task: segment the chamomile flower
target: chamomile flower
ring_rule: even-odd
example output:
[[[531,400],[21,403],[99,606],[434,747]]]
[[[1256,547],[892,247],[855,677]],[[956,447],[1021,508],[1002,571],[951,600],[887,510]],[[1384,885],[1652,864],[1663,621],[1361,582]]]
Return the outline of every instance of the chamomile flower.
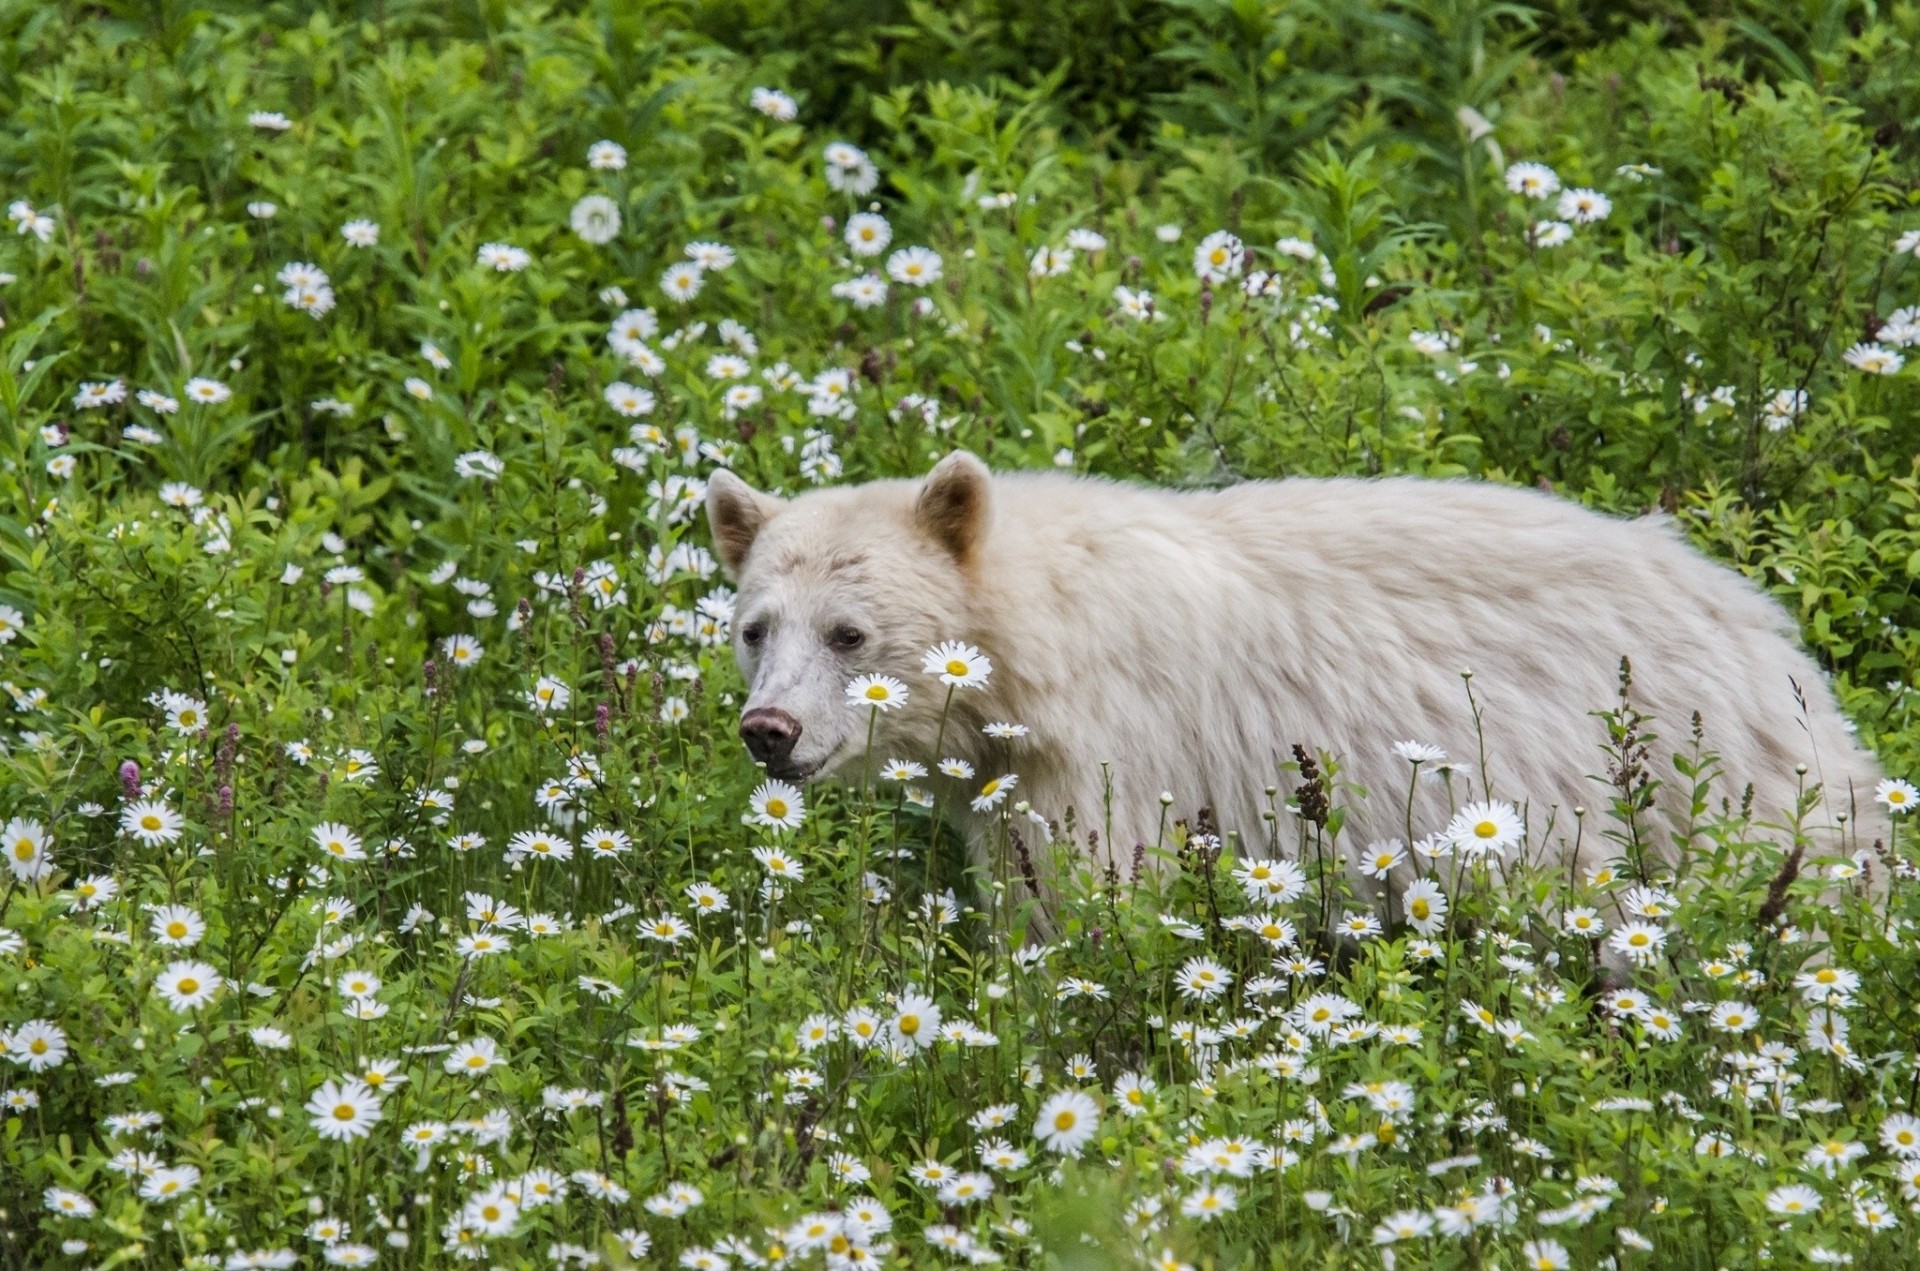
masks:
[[[975,647],[959,642],[949,641],[937,645],[923,655],[922,668],[924,673],[936,676],[944,683],[957,688],[972,688],[984,685],[992,670],[991,661]]]
[[[1920,803],[1920,792],[1909,782],[1899,779],[1884,779],[1877,785],[1874,798],[1891,814],[1904,815]]]
[[[881,674],[866,674],[850,680],[846,687],[846,697],[849,705],[855,708],[867,708],[888,711],[903,707],[909,695],[906,685],[896,678]]]
[[[328,1081],[315,1090],[305,1106],[314,1129],[325,1140],[344,1142],[368,1137],[383,1113],[380,1098],[368,1087],[359,1081]]]
[[[152,800],[141,800],[128,805],[121,813],[120,826],[122,832],[138,839],[147,846],[159,846],[175,841],[181,836],[185,819],[163,802]]]
[[[1018,783],[1018,775],[1009,773],[988,781],[982,786],[979,792],[971,801],[970,806],[974,812],[986,812],[998,807],[1004,802],[1010,792]]]
[[[1520,842],[1524,834],[1524,827],[1516,809],[1510,803],[1490,801],[1468,803],[1456,815],[1443,833],[1465,859],[1472,860],[1488,855],[1501,855]]]
[[[1099,1107],[1089,1095],[1077,1090],[1064,1090],[1050,1095],[1040,1106],[1032,1133],[1051,1151],[1064,1156],[1078,1156],[1099,1128]]]
[[[943,262],[937,253],[923,246],[912,246],[893,253],[887,260],[886,267],[888,275],[897,282],[905,285],[926,287],[942,278]]]
[[[168,965],[154,981],[154,989],[173,1011],[184,1012],[194,1010],[210,1002],[224,983],[224,979],[215,968],[205,963],[192,961],[178,961]]]
[[[775,830],[793,830],[801,826],[805,816],[804,800],[800,789],[783,781],[769,780],[756,787],[749,800],[752,821]]]
[[[367,856],[361,838],[346,826],[338,823],[324,822],[314,827],[310,836],[325,854],[337,860],[349,862],[366,860]]]

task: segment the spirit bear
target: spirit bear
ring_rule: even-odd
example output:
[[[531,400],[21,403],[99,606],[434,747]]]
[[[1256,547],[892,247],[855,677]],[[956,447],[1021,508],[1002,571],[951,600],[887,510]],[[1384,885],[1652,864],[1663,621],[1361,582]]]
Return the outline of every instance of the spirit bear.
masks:
[[[1410,816],[1416,836],[1442,828],[1457,804],[1487,795],[1519,806],[1536,855],[1582,869],[1616,852],[1593,823],[1574,835],[1572,808],[1607,806],[1604,710],[1617,702],[1620,659],[1631,658],[1633,704],[1656,719],[1651,769],[1669,813],[1687,799],[1670,757],[1690,745],[1695,711],[1725,772],[1715,792],[1735,799],[1751,783],[1756,821],[1786,823],[1804,787],[1823,787],[1808,823],[1828,833],[1846,813],[1846,844],[1865,845],[1879,766],[1852,736],[1820,669],[1797,645],[1790,618],[1748,580],[1695,551],[1668,522],[1614,519],[1540,492],[1443,479],[1293,479],[1179,493],[1053,473],[992,474],[974,455],[957,452],[921,480],[887,480],[775,499],[723,470],[708,485],[707,512],[720,559],[739,584],[732,638],[750,689],[739,731],[769,775],[791,781],[856,774],[862,761],[966,759],[981,781],[1016,773],[1016,798],[1056,824],[1072,808],[1079,832],[1103,831],[1099,852],[1126,871],[1136,843],[1156,841],[1167,792],[1177,815],[1208,807],[1245,854],[1263,854],[1271,837],[1263,814],[1293,789],[1281,770],[1297,742],[1342,756],[1344,778],[1367,788],[1346,825],[1351,850],[1406,832],[1411,765],[1392,745],[1407,738],[1444,749],[1457,765],[1448,782],[1418,781]],[[993,661],[987,684],[952,694],[920,667],[925,651],[947,640],[973,644]],[[864,673],[897,676],[910,690],[903,706],[879,713],[870,745],[868,710],[850,706],[845,686]],[[982,734],[996,720],[1027,725],[1029,735],[1007,741]],[[1477,734],[1462,672],[1468,670],[1485,726]]]

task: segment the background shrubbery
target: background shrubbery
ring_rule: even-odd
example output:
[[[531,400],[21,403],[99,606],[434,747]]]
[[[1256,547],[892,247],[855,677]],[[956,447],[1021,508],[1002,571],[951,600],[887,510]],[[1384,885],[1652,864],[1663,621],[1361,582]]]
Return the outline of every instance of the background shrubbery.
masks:
[[[340,1216],[392,1265],[430,1265],[465,1196],[532,1167],[609,1172],[638,1198],[697,1181],[710,1203],[676,1226],[602,1197],[592,1218],[535,1213],[486,1255],[504,1264],[646,1226],[670,1257],[862,1193],[825,1172],[832,1145],[862,1158],[898,1217],[899,1265],[922,1265],[921,1225],[976,1214],[887,1193],[911,1160],[955,1155],[980,1107],[1020,1102],[1009,1136],[1033,1152],[1028,1086],[1059,1087],[1072,1057],[1157,1073],[1169,1096],[1153,1120],[1109,1120],[1115,1177],[1070,1171],[1067,1210],[1009,1178],[973,1233],[1011,1258],[1073,1258],[1087,1196],[1140,1199],[1191,1137],[1365,1130],[1310,1094],[1229,1089],[1165,1027],[1188,920],[1243,983],[1270,960],[1218,923],[1228,864],[1188,849],[1162,895],[1084,877],[1046,982],[1006,962],[1013,900],[973,892],[916,807],[822,794],[790,847],[810,870],[804,889],[768,895],[739,817],[755,778],[731,734],[738,686],[696,508],[701,474],[723,461],[763,488],[917,473],[944,450],[1180,486],[1306,474],[1410,472],[1535,484],[1622,515],[1664,508],[1703,547],[1779,595],[1891,773],[1920,757],[1909,697],[1920,617],[1920,393],[1901,351],[1920,340],[1920,8],[1910,4],[1197,0],[878,2],[209,4],[0,0],[0,320],[0,670],[17,708],[0,773],[0,814],[43,824],[57,873],[17,877],[1,901],[0,1029],[58,1020],[77,1061],[21,1079],[0,1158],[0,1224],[27,1265],[163,1264],[291,1243],[314,1217]],[[1593,951],[1562,928],[1568,904],[1605,905],[1606,883],[1542,880],[1457,906],[1449,956],[1476,960],[1469,985],[1409,962],[1404,929],[1324,983],[1427,1038],[1329,1080],[1408,1079],[1430,1100],[1393,1155],[1310,1158],[1250,1217],[1100,1238],[1114,1260],[1170,1245],[1216,1265],[1295,1265],[1484,1173],[1536,1190],[1523,1221],[1430,1252],[1449,1265],[1506,1265],[1583,1172],[1677,1265],[1734,1265],[1870,1246],[1851,1215],[1867,1192],[1831,1186],[1817,1237],[1764,1209],[1814,1135],[1865,1139],[1910,1100],[1916,1019],[1896,992],[1855,1019],[1876,1068],[1809,1059],[1836,1124],[1713,1108],[1747,1173],[1697,1162],[1690,1116],[1598,1120],[1584,1097],[1722,1099],[1703,1020],[1682,1048],[1650,1048],[1578,997]],[[1781,1037],[1801,1038],[1811,1006],[1789,987],[1806,947],[1754,923],[1791,841],[1733,818],[1701,831],[1725,870],[1682,891],[1674,958],[1646,987],[1670,1005],[1726,997],[1725,958]],[[853,1056],[819,1065],[833,1100],[807,1097],[794,1025],[913,987],[1003,1033],[1001,1048],[875,1071]],[[420,1048],[484,1033],[518,1056],[471,1109],[516,1118],[510,1148],[477,1139],[415,1178],[402,1124],[456,1122],[467,1101]],[[191,1029],[147,988],[178,952],[148,940],[145,903],[203,913],[226,995]],[[374,1055],[414,1065],[373,1142],[334,1148],[305,1128],[306,1097]],[[566,927],[494,961],[451,955],[475,890]],[[1835,962],[1911,984],[1911,926],[1882,930],[1855,908],[1830,921]],[[574,866],[502,862],[548,782],[570,783]],[[109,1163],[130,1144],[203,1170],[205,1206],[165,1206]],[[709,880],[734,898],[689,944],[646,942],[632,926]],[[698,1085],[675,1085],[644,1048],[673,1023],[702,1029]],[[356,966],[385,976],[389,1022],[343,1019],[331,981]],[[1458,1023],[1473,994],[1526,1018],[1539,1046],[1523,1054]],[[145,797],[182,813],[184,836],[152,851],[121,830],[121,808]],[[1507,1133],[1469,1180],[1432,1179],[1413,1166],[1465,1153],[1490,1126]],[[372,859],[322,870],[311,830],[349,825]],[[913,854],[870,908],[857,865],[882,843]],[[1113,986],[1106,1014],[1072,1015],[1052,995],[1073,974]],[[63,1226],[39,1207],[49,1185],[89,1194],[101,1213]],[[884,216],[892,243],[858,258],[841,235],[857,211]],[[916,245],[939,255],[931,286],[885,276],[891,254]],[[723,245],[684,304],[662,282],[702,244]],[[543,1088],[590,1092],[592,1125],[540,1115]],[[586,196],[611,198],[621,226],[607,241],[570,223]],[[608,335],[621,313],[654,310],[645,359]],[[877,179],[850,194],[827,149],[860,146]],[[581,835],[603,825],[631,836],[633,852],[591,862]],[[1579,1264],[1638,1252],[1583,1221]],[[573,688],[557,716],[526,701],[537,675]],[[968,913],[949,931],[922,902],[952,885]],[[111,876],[121,899],[81,912],[72,887]],[[471,670],[450,668],[444,639],[472,634],[486,650]],[[791,121],[752,108],[761,86],[793,94]],[[1516,191],[1515,163],[1551,169],[1543,197]],[[101,1122],[138,1108],[162,1119],[128,1138]],[[201,728],[168,721],[169,692],[202,704]],[[606,396],[616,382],[653,394],[643,418]],[[873,270],[886,298],[862,308],[844,285]],[[1195,249],[1219,232],[1238,246],[1208,272]],[[1875,1157],[1872,1196],[1899,1196],[1893,1160]],[[261,1027],[289,1030],[288,1052],[250,1042]],[[588,164],[597,142],[622,148],[622,167]]]

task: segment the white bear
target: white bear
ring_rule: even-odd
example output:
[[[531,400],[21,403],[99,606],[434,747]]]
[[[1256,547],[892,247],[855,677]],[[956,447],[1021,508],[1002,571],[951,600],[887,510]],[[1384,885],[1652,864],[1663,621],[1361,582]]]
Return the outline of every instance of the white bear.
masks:
[[[1099,852],[1126,871],[1137,844],[1157,841],[1166,791],[1178,815],[1209,807],[1244,855],[1269,851],[1269,811],[1299,780],[1280,771],[1296,743],[1342,756],[1344,778],[1367,788],[1346,826],[1349,844],[1440,830],[1458,802],[1487,795],[1520,805],[1538,849],[1577,869],[1616,855],[1596,811],[1576,836],[1572,809],[1608,807],[1602,711],[1615,705],[1620,658],[1631,658],[1634,704],[1657,720],[1651,766],[1667,814],[1686,805],[1670,756],[1687,750],[1695,711],[1724,768],[1714,803],[1751,783],[1755,819],[1783,824],[1807,786],[1824,790],[1810,822],[1864,847],[1878,765],[1852,736],[1818,666],[1797,646],[1789,616],[1744,578],[1692,549],[1669,522],[1613,519],[1547,494],[1459,480],[1294,479],[1178,493],[1059,474],[992,474],[975,456],[951,453],[923,480],[890,480],[775,499],[720,470],[707,487],[708,516],[721,562],[739,581],[733,640],[750,689],[740,733],[771,776],[795,781],[857,773],[863,760],[965,758],[983,781],[1011,772],[1032,811],[1100,833]],[[946,687],[920,669],[924,652],[944,640],[975,644],[994,664],[985,686],[955,690],[943,730]],[[905,706],[880,714],[869,743],[869,710],[849,707],[847,682],[870,672],[896,676],[910,688]],[[1463,765],[1449,784],[1421,780],[1408,811],[1411,765],[1391,748],[1401,738],[1438,746]],[[982,735],[995,720],[1027,725],[1031,735],[1007,741]],[[1463,676],[1483,711],[1486,772]]]

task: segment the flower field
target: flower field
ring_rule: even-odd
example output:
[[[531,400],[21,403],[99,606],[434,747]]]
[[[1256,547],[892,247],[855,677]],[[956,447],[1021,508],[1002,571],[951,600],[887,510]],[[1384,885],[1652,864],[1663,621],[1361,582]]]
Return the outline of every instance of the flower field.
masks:
[[[1920,369],[1920,9],[1909,3],[1094,0],[262,3],[0,1],[0,675],[12,703],[0,749],[0,1265],[41,1268],[478,1267],[1583,1268],[1920,1267],[1920,881],[1905,819],[1920,766]],[[717,468],[774,492],[920,473],[955,448],[990,461],[1195,488],[1279,476],[1415,474],[1537,486],[1617,515],[1656,514],[1779,598],[1889,777],[1836,832],[1811,773],[1802,816],[1757,815],[1690,722],[1597,700],[1591,802],[1550,820],[1499,781],[1501,758],[1383,734],[1405,784],[1363,790],[1311,735],[1272,770],[1266,844],[1222,841],[1205,809],[1166,804],[1158,838],[1107,856],[1097,807],[1052,821],[1021,802],[1021,765],[1049,740],[1013,718],[928,753],[871,753],[866,779],[794,787],[756,770],[741,743],[731,600],[701,509]],[[905,694],[962,704],[1011,670],[951,632],[913,675],[848,686],[866,728]],[[1404,838],[1358,843],[1342,826],[1361,802],[1408,808]],[[1611,845],[1598,869],[1547,868],[1549,834]],[[1450,818],[1416,822],[1417,784],[1444,787]],[[963,807],[996,827],[969,844],[948,814]],[[1683,820],[1656,810],[1655,788],[1691,794]]]

